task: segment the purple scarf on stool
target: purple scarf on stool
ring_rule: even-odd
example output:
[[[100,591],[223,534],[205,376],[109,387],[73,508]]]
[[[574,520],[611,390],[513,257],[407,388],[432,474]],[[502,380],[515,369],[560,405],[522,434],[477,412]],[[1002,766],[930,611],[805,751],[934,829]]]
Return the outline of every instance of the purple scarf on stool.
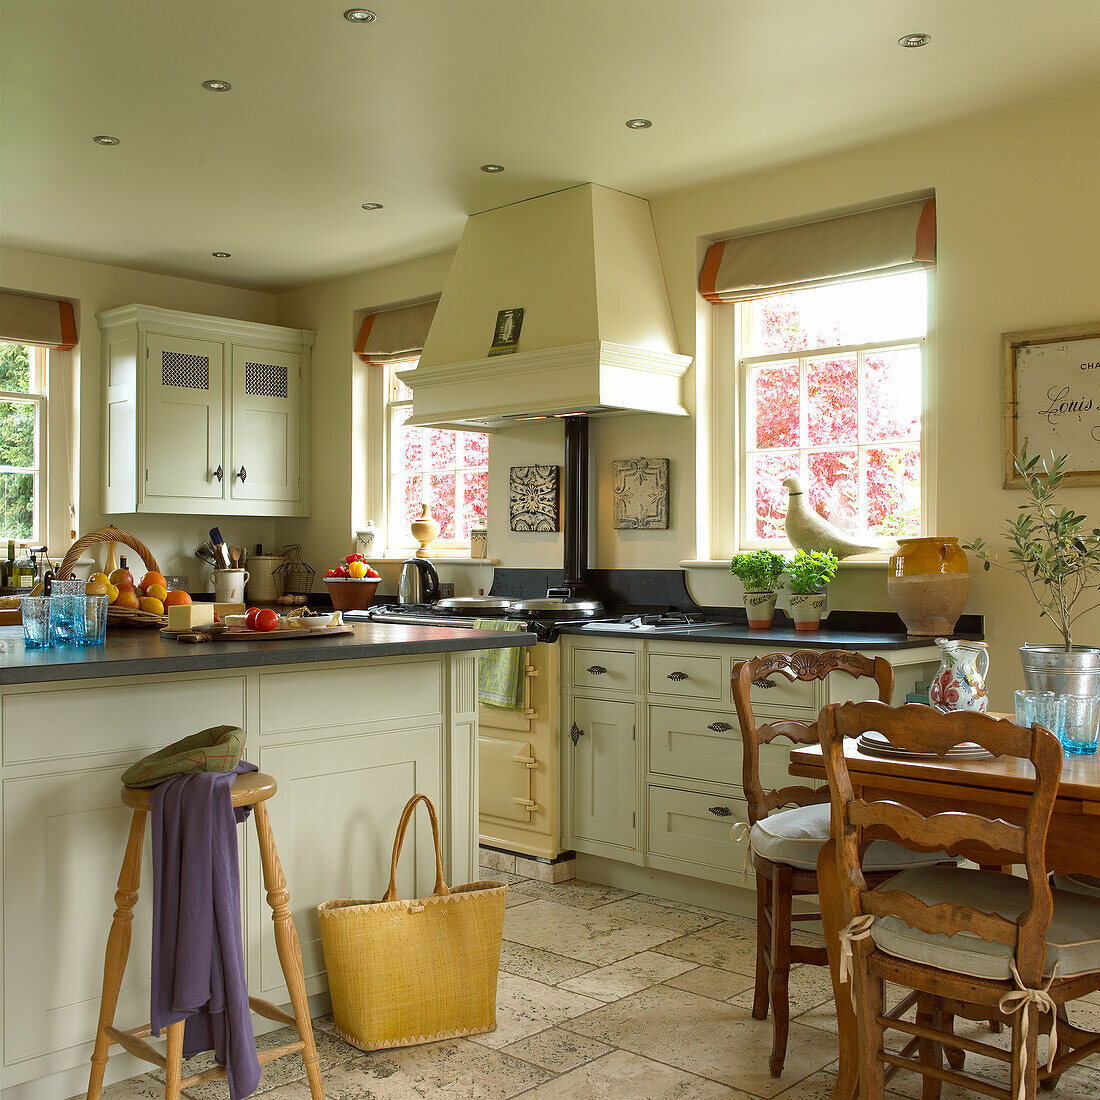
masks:
[[[153,876],[153,917],[151,1027],[154,1037],[170,1024],[185,1019],[183,1057],[213,1049],[216,1061],[226,1067],[231,1100],[242,1100],[258,1088],[261,1072],[257,1056],[243,962],[240,887],[236,825],[247,818],[251,807],[233,808],[230,792],[235,776],[258,769],[243,760],[233,772],[178,775],[157,786],[151,793]]]

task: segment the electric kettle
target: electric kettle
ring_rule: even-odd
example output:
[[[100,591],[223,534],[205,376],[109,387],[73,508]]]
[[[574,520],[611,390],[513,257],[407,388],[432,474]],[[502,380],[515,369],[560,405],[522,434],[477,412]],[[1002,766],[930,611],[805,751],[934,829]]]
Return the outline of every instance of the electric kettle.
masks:
[[[399,583],[398,600],[400,604],[431,604],[440,598],[440,580],[436,570],[429,560],[418,558],[410,558],[404,562]]]

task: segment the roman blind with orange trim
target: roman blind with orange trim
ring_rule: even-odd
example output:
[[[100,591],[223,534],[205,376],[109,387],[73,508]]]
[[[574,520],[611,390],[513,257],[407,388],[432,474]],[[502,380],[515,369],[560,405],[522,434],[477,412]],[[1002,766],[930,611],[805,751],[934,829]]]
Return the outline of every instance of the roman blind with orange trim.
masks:
[[[373,313],[364,318],[355,346],[355,351],[365,363],[380,365],[417,357],[423,349],[424,343],[438,304],[438,299],[430,302]]]
[[[936,210],[934,198],[717,242],[709,247],[699,281],[703,297],[714,302],[736,302],[804,289],[840,280],[897,273],[934,266],[936,258]]]
[[[70,350],[77,344],[77,331],[73,304],[69,301],[35,296],[13,292],[0,292],[0,340],[61,350]]]

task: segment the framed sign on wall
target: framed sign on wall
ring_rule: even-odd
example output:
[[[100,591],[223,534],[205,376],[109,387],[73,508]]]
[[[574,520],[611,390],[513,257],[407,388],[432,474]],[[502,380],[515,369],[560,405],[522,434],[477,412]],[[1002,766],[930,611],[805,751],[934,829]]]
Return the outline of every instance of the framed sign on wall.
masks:
[[[1023,488],[1013,464],[1013,455],[1026,450],[1031,454],[1069,454],[1064,483],[1082,485],[1100,485],[1100,321],[1092,323],[1002,334],[1004,377],[1004,488]]]

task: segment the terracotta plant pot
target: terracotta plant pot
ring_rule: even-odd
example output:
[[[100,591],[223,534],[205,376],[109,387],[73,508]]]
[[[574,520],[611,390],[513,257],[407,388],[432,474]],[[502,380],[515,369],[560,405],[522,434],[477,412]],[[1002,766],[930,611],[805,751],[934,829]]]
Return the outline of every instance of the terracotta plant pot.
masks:
[[[900,539],[898,551],[891,557],[887,583],[888,594],[911,636],[933,636],[951,634],[966,605],[970,588],[969,566],[965,552],[959,547],[957,538],[943,537]]]
[[[803,631],[817,631],[820,627],[820,621],[825,605],[825,592],[800,594],[795,592],[790,595],[789,602],[790,613],[795,623],[796,630]]]
[[[744,592],[744,604],[748,620],[748,624],[751,629],[771,629],[776,597],[776,592]]]

